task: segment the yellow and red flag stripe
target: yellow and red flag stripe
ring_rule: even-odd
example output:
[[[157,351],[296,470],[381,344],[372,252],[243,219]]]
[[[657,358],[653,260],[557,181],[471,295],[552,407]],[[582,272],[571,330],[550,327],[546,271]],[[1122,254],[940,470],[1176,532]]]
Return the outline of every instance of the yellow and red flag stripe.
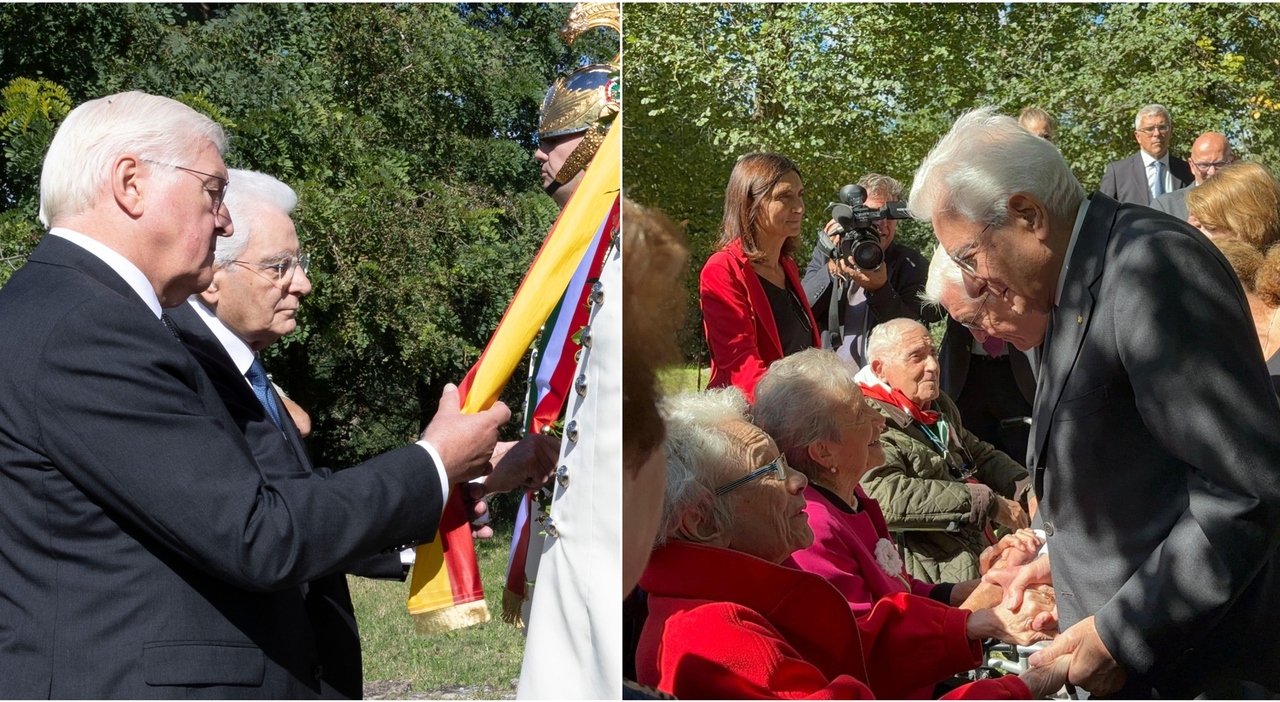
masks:
[[[614,122],[577,189],[541,247],[484,352],[459,386],[463,413],[474,413],[491,407],[566,288],[602,222],[617,221],[621,188],[621,118]],[[418,547],[407,607],[421,633],[446,631],[486,621],[490,618],[481,588],[469,524],[459,495],[455,489],[450,495],[434,541]]]

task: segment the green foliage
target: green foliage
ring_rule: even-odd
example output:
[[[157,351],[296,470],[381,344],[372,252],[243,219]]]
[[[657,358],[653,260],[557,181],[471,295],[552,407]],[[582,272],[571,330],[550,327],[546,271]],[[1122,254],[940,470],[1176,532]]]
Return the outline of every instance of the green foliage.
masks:
[[[1027,104],[1044,108],[1060,120],[1057,143],[1086,188],[1097,188],[1107,163],[1135,151],[1131,122],[1140,106],[1157,101],[1174,114],[1174,153],[1185,154],[1192,140],[1203,131],[1224,131],[1240,153],[1273,165],[1280,149],[1280,100],[1276,82],[1280,67],[1273,48],[1280,42],[1280,7],[1267,4],[894,4],[672,4],[628,4],[624,24],[625,73],[632,101],[625,132],[624,182],[630,197],[663,210],[686,227],[692,247],[691,270],[699,271],[717,237],[725,185],[736,158],[752,150],[775,150],[794,158],[805,178],[808,209],[799,263],[806,264],[816,230],[827,220],[824,208],[840,187],[871,171],[894,176],[907,186],[922,158],[961,112],[990,104],[1011,115]],[[707,360],[695,303],[681,338],[689,361]],[[909,222],[900,225],[898,239],[929,254],[933,244],[928,225]],[[696,274],[690,282],[690,299],[696,303]]]
[[[444,384],[461,380],[490,336],[559,210],[540,190],[539,168],[532,158],[541,97],[556,75],[584,62],[613,58],[618,41],[602,31],[571,51],[555,36],[571,5],[382,4],[0,5],[0,85],[6,85],[0,186],[0,283],[31,249],[42,233],[35,221],[39,164],[66,107],[113,92],[139,90],[176,98],[223,125],[230,137],[227,166],[268,172],[292,186],[301,198],[294,216],[303,250],[312,253],[313,294],[302,304],[298,330],[263,354],[272,376],[313,416],[312,452],[319,465],[348,466],[413,439],[437,406]],[[518,409],[523,384],[517,381],[503,399]]]

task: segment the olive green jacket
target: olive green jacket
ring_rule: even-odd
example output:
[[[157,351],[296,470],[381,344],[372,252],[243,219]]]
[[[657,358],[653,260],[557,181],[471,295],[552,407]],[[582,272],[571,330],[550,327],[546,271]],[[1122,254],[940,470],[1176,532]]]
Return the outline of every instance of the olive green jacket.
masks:
[[[1014,460],[964,429],[955,403],[942,393],[932,409],[943,412],[956,436],[944,456],[914,420],[904,427],[897,421],[904,413],[874,400],[866,400],[886,418],[886,429],[881,438],[886,458],[884,466],[869,471],[861,480],[865,492],[879,503],[890,530],[901,538],[908,573],[929,583],[960,582],[979,577],[978,556],[988,544],[983,528],[998,511],[992,492],[1013,500],[1027,483],[1027,471]],[[978,485],[967,484],[957,476],[966,460],[956,441],[968,451]]]

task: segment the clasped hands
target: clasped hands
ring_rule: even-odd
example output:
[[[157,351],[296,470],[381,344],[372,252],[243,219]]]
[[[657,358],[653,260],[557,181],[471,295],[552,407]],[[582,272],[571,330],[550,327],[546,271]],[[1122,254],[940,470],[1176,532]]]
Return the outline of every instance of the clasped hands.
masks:
[[[1050,644],[1029,658],[1032,668],[1023,678],[1029,683],[1036,681],[1051,685],[1065,666],[1065,680],[1088,691],[1094,696],[1105,696],[1120,690],[1126,679],[1126,673],[1116,662],[1098,635],[1094,617],[1090,616],[1057,635]],[[983,577],[983,585],[998,586],[1004,594],[998,606],[1018,613],[1026,609],[1026,601],[1033,598],[1040,599],[1046,591],[1052,593],[1052,576],[1050,560],[1047,554],[1028,561],[1026,546],[1038,540],[1026,530],[1004,537],[1012,541],[1001,550],[997,544],[995,553],[984,553],[980,559],[988,568]],[[1057,628],[1057,610],[1055,601],[1051,609],[1034,614],[1029,622],[1031,630],[1048,632]],[[984,589],[981,585],[974,593],[976,597]]]
[[[461,414],[458,390],[452,383],[445,386],[437,413],[422,434],[422,438],[430,443],[440,456],[449,479],[462,493],[469,519],[473,524],[487,513],[487,505],[482,499],[487,495],[519,488],[534,489],[546,484],[554,473],[560,445],[558,438],[531,433],[519,441],[498,442],[498,431],[512,417],[509,408],[501,401],[486,410],[470,414]],[[473,530],[473,537],[490,538],[493,533],[489,526],[479,526]],[[486,475],[483,483],[469,482]]]

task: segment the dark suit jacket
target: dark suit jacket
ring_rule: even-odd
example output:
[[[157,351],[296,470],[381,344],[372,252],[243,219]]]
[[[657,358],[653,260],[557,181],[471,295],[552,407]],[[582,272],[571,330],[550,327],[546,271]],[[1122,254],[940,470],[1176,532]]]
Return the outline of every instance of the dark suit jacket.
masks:
[[[1034,408],[1032,459],[1049,546],[1062,629],[1092,614],[1105,646],[1131,674],[1144,677],[1166,697],[1189,697],[1218,677],[1250,680],[1280,690],[1280,572],[1275,551],[1280,539],[1280,409],[1261,355],[1247,301],[1233,271],[1216,247],[1191,226],[1145,207],[1123,205],[1095,192],[1071,259],[1062,297],[1051,316]]]
[[[290,480],[269,480],[202,367],[115,272],[83,248],[49,235],[0,291],[0,492],[4,497],[0,520],[0,698],[312,698],[324,693],[314,635],[299,586],[396,544],[432,538],[442,506],[438,473],[421,447],[408,446],[326,479],[310,474]]]
[[[327,469],[314,467],[296,426],[278,397],[276,404],[283,427],[277,428],[219,340],[188,303],[167,311],[178,328],[184,345],[209,376],[236,424],[244,434],[259,466],[270,481],[303,479],[314,473],[322,477],[332,475]],[[325,681],[343,696],[359,700],[363,695],[362,663],[359,634],[345,574],[334,573],[304,584],[301,589],[316,639],[315,645]],[[347,572],[368,577],[404,579],[399,552],[371,556],[353,565]]]
[[[1194,182],[1186,187],[1163,195],[1153,201],[1150,206],[1154,209],[1171,215],[1183,221],[1188,221],[1189,215],[1186,198],[1190,190],[1197,186]]]
[[[940,374],[940,382],[943,392],[953,398],[959,397],[964,387],[972,354],[973,334],[959,322],[949,316],[939,356]],[[1029,404],[1034,402],[1036,379],[1032,366],[1027,354],[1016,349],[1011,345],[1007,345],[1008,355],[1012,372],[1019,391]]]
[[[1131,157],[1109,163],[1098,191],[1123,203],[1150,205],[1152,201],[1144,164],[1140,153],[1135,153]],[[1194,181],[1189,164],[1185,161],[1171,154],[1168,160],[1172,186],[1171,192],[1191,185]]]
[[[932,324],[942,319],[943,311],[920,301],[920,294],[924,288],[928,273],[928,261],[918,252],[895,241],[884,251],[884,264],[887,268],[887,284],[876,291],[867,295],[867,303],[872,314],[872,329],[877,323],[905,317]],[[839,334],[839,325],[843,324],[848,298],[848,284],[832,277],[827,268],[828,258],[816,244],[802,282],[809,300],[826,348],[837,348],[839,344],[831,345],[829,335],[825,333],[832,329],[831,320],[832,295],[836,296],[836,319],[835,332]]]

